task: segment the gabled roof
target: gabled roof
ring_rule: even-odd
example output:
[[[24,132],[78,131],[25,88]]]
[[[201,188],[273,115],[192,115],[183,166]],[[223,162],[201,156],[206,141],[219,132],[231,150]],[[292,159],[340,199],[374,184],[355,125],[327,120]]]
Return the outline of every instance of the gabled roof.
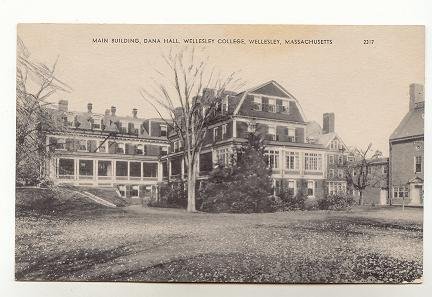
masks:
[[[284,88],[280,84],[273,80],[272,80],[257,86],[240,93],[235,97],[239,97],[240,99],[234,111],[234,115],[237,115],[241,111],[247,95],[251,93],[256,94],[261,94],[265,95],[291,99],[295,102],[295,106],[298,111],[299,116],[291,118],[286,115],[287,114],[269,113],[265,112],[261,113],[258,110],[257,114],[246,114],[246,116],[261,117],[265,117],[274,118],[281,117],[280,120],[285,120],[299,122],[305,122],[306,118],[301,106],[296,98]]]
[[[424,136],[424,118],[423,120],[424,109],[415,109],[408,112],[393,132],[390,137],[390,141],[399,139],[404,138],[416,136]]]

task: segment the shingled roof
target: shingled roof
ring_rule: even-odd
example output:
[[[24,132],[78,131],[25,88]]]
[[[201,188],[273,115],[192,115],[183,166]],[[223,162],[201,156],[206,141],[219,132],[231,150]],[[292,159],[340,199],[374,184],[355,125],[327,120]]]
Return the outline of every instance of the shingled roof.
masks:
[[[424,136],[424,121],[423,117],[424,113],[424,109],[415,109],[408,112],[399,124],[390,137],[390,141],[405,138],[419,136]]]

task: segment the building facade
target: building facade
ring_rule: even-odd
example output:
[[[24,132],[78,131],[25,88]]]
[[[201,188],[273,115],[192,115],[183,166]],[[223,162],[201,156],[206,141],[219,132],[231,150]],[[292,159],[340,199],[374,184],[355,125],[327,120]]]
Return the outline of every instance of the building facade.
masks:
[[[199,179],[205,179],[213,168],[220,163],[228,165],[236,148],[246,141],[249,133],[254,132],[265,139],[267,161],[272,170],[275,192],[283,185],[294,195],[301,191],[309,197],[318,198],[339,192],[346,192],[348,188],[344,174],[343,167],[349,160],[348,150],[341,138],[335,131],[335,114],[326,112],[323,116],[323,127],[316,123],[307,121],[300,104],[296,98],[275,81],[271,81],[240,93],[226,92],[217,110],[217,116],[208,128],[199,159]],[[68,111],[68,101],[60,100],[57,111],[66,124],[66,129],[47,132],[47,144],[53,155],[48,166],[51,179],[57,184],[67,184],[86,187],[109,187],[118,189],[120,195],[125,198],[146,198],[158,192],[157,185],[162,182],[184,179],[187,171],[183,156],[183,145],[176,135],[162,119],[144,119],[137,116],[137,110],[133,108],[131,116],[118,116],[114,105],[102,115],[92,112],[92,104],[88,104],[86,112]],[[207,88],[204,92],[214,92]]]
[[[67,184],[76,186],[107,187],[116,187],[122,197],[130,199],[148,197],[156,193],[157,189],[156,185],[162,178],[162,168],[159,160],[161,155],[167,154],[169,145],[167,140],[168,128],[161,119],[138,119],[136,108],[132,110],[131,116],[118,116],[114,105],[103,114],[92,113],[92,103],[87,104],[87,112],[76,112],[68,110],[68,104],[67,100],[61,100],[58,105],[58,109],[52,112],[57,112],[64,121],[66,127],[60,131],[48,131],[46,139],[48,149],[52,151],[52,156],[47,167],[50,178],[57,184]]]
[[[416,206],[423,205],[424,162],[424,89],[423,85],[417,84],[411,84],[409,88],[409,110],[389,138],[389,183],[390,191],[389,196],[391,204],[401,204],[403,203]]]
[[[243,144],[251,131],[261,136],[265,141],[267,161],[272,170],[275,191],[283,184],[294,195],[301,191],[309,197],[321,197],[327,193],[345,192],[347,188],[344,174],[342,169],[338,168],[339,161],[342,166],[347,160],[346,153],[346,147],[334,130],[334,114],[325,114],[323,123],[324,129],[319,128],[312,133],[311,124],[307,122],[300,104],[296,98],[275,81],[271,81],[237,94],[231,93],[226,94],[218,111],[220,116],[208,129],[199,160],[200,178],[205,178],[215,165],[221,163],[228,165],[235,148]],[[170,139],[172,143],[169,154],[161,158],[164,170],[164,180],[172,180],[184,177],[185,165],[182,159],[182,144],[174,134]]]

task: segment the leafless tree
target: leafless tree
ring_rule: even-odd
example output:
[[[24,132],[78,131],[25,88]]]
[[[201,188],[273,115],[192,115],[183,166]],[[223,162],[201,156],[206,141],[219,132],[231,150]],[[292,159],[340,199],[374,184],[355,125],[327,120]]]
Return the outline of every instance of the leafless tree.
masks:
[[[365,149],[353,148],[349,153],[354,159],[346,164],[345,169],[345,174],[347,181],[348,185],[352,186],[355,190],[359,191],[359,205],[363,205],[363,192],[367,186],[375,186],[378,181],[378,178],[376,178],[369,168],[372,166],[372,163],[382,156],[382,152],[378,150],[373,151],[371,142]]]
[[[187,211],[196,212],[195,199],[195,188],[198,171],[197,165],[200,153],[209,125],[217,114],[216,109],[220,104],[228,87],[233,88],[240,85],[240,81],[236,78],[234,72],[226,75],[216,74],[215,68],[210,66],[209,57],[205,57],[202,51],[197,52],[194,48],[187,47],[177,50],[172,50],[167,54],[162,56],[167,71],[154,69],[158,77],[153,79],[150,87],[141,90],[141,95],[155,110],[158,114],[174,132],[176,137],[184,144],[184,159],[187,165],[187,188],[188,196]],[[214,92],[204,92],[210,89]]]
[[[54,74],[57,62],[57,59],[51,67],[32,61],[29,52],[20,38],[17,39],[16,93],[16,160],[17,180],[22,179],[38,180],[42,174],[42,170],[45,163],[48,152],[44,136],[44,131],[49,130],[62,130],[63,124],[61,117],[47,109],[51,103],[47,102],[48,98],[58,91],[68,92],[71,88],[56,78]]]

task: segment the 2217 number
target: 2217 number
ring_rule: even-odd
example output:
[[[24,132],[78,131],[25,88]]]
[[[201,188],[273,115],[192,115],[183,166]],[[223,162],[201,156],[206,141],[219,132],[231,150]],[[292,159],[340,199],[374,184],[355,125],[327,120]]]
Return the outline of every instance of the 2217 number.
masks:
[[[374,44],[374,40],[363,40],[363,44],[366,45],[370,45]]]

